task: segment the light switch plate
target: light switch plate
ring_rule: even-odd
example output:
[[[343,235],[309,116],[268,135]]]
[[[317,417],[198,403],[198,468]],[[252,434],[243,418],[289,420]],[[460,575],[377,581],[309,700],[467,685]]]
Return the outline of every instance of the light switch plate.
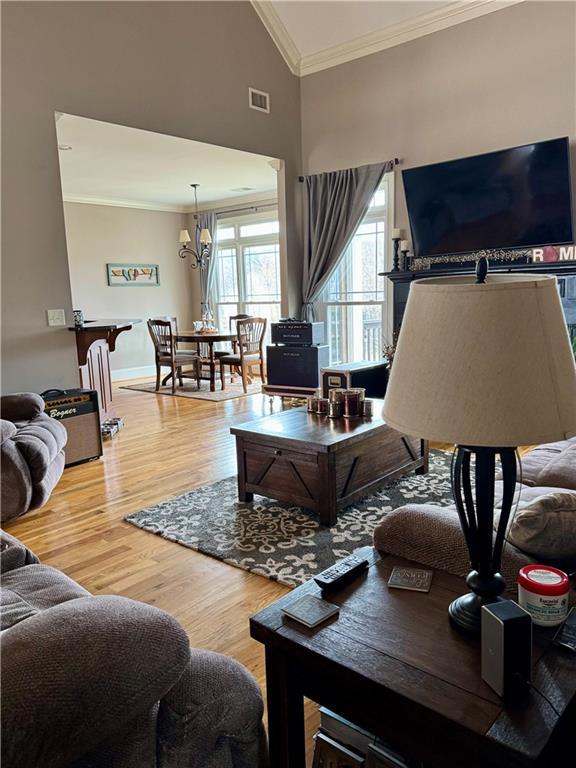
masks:
[[[48,326],[66,326],[65,309],[47,309],[47,320]]]

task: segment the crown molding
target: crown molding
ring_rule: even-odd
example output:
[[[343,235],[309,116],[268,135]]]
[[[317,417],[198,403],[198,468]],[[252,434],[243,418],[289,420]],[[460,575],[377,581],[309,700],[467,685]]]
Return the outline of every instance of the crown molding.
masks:
[[[301,74],[299,69],[301,57],[299,51],[270,0],[251,0],[252,5],[284,59],[292,73],[298,76]]]
[[[277,202],[277,190],[269,190],[235,197],[230,197],[203,203],[198,206],[200,212],[215,211],[224,211],[228,208],[236,208],[241,206],[252,207],[264,206],[268,205],[272,202]],[[193,213],[193,208],[186,212]]]
[[[126,199],[103,198],[78,195],[63,195],[63,201],[67,203],[76,203],[83,204],[146,210],[162,212],[181,213],[183,214],[191,212],[194,209],[189,206],[179,205],[172,205],[157,203],[151,203]]]
[[[172,205],[157,203],[151,203],[126,199],[107,198],[78,195],[63,195],[63,202],[70,203],[115,207],[184,214],[192,214],[196,211],[194,205]],[[267,206],[273,203],[277,203],[277,194],[275,190],[271,190],[247,195],[227,198],[220,200],[207,202],[197,207],[200,212],[216,210],[225,212],[226,208],[234,208],[244,205],[251,207]]]
[[[482,16],[527,1],[525,0],[457,0],[442,8],[434,10],[397,24],[384,28],[335,46],[330,47],[312,54],[301,55],[270,0],[251,0],[252,4],[292,72],[301,77],[333,67],[410,41]]]

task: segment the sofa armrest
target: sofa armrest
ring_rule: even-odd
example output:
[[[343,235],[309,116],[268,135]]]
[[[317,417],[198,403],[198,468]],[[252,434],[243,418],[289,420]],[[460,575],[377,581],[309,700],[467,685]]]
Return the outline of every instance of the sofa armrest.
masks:
[[[46,610],[4,631],[2,635],[2,762],[3,768],[63,768],[84,755],[146,711],[167,693],[180,677],[190,658],[189,642],[185,632],[173,618],[156,608],[121,597],[87,597],[70,601]]]
[[[21,567],[27,565],[39,563],[37,556],[22,543],[18,539],[4,531],[0,530],[0,572],[3,574]]]
[[[261,692],[255,680],[241,664],[226,656],[208,651],[192,649],[190,661],[178,682],[161,701],[158,717],[158,768],[180,765],[178,755],[187,755],[186,768],[262,768],[268,765],[266,738],[262,723],[263,703]]]
[[[457,513],[454,507],[441,507],[429,504],[408,504],[387,514],[375,530],[373,536],[374,546],[379,550],[409,560],[415,561],[431,568],[443,570],[464,578],[471,569],[469,556]],[[515,589],[515,581],[520,568],[535,561],[507,542],[504,551],[501,570],[509,589]]]
[[[44,412],[45,407],[45,403],[42,397],[36,393],[26,392],[0,396],[0,409],[2,418],[13,422],[20,421],[29,420]]]

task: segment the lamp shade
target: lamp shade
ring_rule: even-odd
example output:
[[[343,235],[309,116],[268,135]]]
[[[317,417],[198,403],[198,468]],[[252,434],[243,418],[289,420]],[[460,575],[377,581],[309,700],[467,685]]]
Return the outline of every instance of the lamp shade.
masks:
[[[480,447],[513,447],[564,439],[576,434],[576,369],[555,277],[523,274],[488,275],[486,283],[476,284],[474,275],[421,280],[412,284],[395,353],[383,409],[384,418],[389,425],[403,433],[431,440]]]
[[[201,230],[200,235],[200,243],[203,245],[209,245],[212,243],[212,239],[210,233],[208,229],[205,228]]]
[[[180,230],[179,237],[179,243],[182,244],[186,244],[190,242],[191,240],[188,230],[184,229]]]

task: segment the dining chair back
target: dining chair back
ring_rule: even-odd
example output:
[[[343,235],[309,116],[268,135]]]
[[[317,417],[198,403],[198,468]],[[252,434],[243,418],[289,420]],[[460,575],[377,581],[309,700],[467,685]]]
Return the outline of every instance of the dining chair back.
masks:
[[[237,333],[237,325],[238,321],[248,319],[252,316],[246,314],[238,314],[229,317],[229,329],[231,333]],[[238,349],[238,344],[237,339],[232,339],[232,347],[234,352],[237,353]]]
[[[150,318],[147,323],[148,329],[155,349],[156,355],[162,357],[167,356],[172,357],[176,350],[175,329],[175,325],[176,318],[164,317]]]
[[[228,365],[233,369],[240,369],[244,392],[247,393],[248,376],[253,366],[259,365],[261,379],[264,384],[264,369],[263,344],[267,323],[266,318],[250,316],[236,319],[237,338],[232,353],[219,358],[222,385],[222,389],[225,389],[224,366]]]
[[[256,354],[263,355],[263,342],[267,324],[266,318],[250,316],[250,317],[238,319],[236,322],[237,332],[237,342],[239,351],[241,356],[255,355]]]
[[[160,387],[160,369],[162,365],[170,367],[171,373],[163,380],[164,385],[170,377],[172,381],[172,392],[175,393],[177,377],[182,387],[184,375],[182,369],[183,365],[195,365],[195,376],[198,388],[200,388],[201,363],[199,355],[191,351],[179,352],[177,344],[177,317],[164,316],[150,319],[147,322],[148,330],[155,349],[156,377],[156,392]]]

